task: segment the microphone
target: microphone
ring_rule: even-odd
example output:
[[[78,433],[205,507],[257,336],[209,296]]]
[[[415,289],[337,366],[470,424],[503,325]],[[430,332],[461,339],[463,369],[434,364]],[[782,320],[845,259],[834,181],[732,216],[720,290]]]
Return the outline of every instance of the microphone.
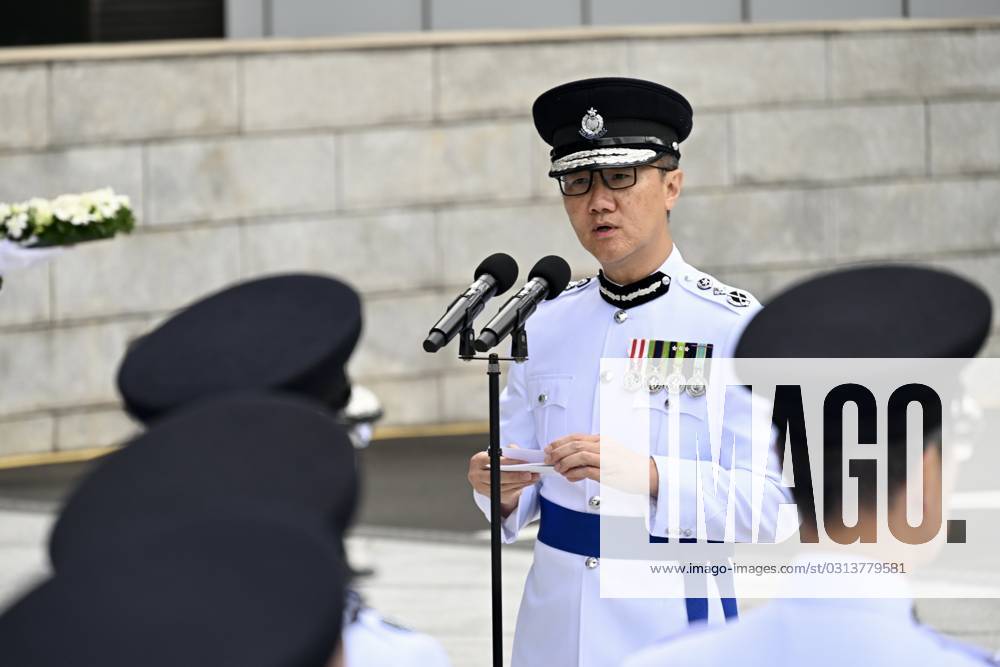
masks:
[[[571,269],[567,262],[558,256],[550,255],[539,260],[531,270],[528,282],[513,296],[507,301],[483,329],[474,344],[476,351],[485,352],[495,346],[510,333],[522,325],[535,310],[537,304],[543,300],[552,299],[559,295],[568,285],[571,275]]]
[[[423,344],[423,350],[433,353],[442,348],[464,328],[471,327],[474,319],[483,309],[487,300],[495,295],[504,293],[512,287],[518,276],[518,267],[516,261],[510,256],[504,253],[495,253],[481,262],[474,272],[475,281],[451,303],[443,317],[439,319],[431,329]]]

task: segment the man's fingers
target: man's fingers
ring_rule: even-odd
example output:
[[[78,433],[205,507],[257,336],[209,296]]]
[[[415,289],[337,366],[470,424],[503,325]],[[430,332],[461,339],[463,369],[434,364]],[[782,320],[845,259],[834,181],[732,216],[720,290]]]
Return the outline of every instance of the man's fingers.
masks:
[[[600,481],[600,467],[581,466],[572,469],[565,473],[564,474],[565,479],[572,482],[580,481],[584,479],[590,479],[596,481]]]
[[[538,481],[539,476],[534,474],[530,479],[518,481],[501,482],[500,489],[502,495],[530,486]],[[476,490],[485,495],[489,495],[490,489],[489,478],[478,482],[473,486]]]
[[[529,472],[518,472],[501,472],[500,477],[501,485],[516,483],[531,482],[533,478],[533,474]],[[491,478],[488,470],[479,470],[475,478],[484,483],[489,484]]]
[[[600,451],[600,443],[593,441],[571,441],[555,449],[546,452],[546,460],[548,463],[555,464],[564,459],[580,452],[591,452],[596,453]]]
[[[595,435],[579,433],[573,433],[554,440],[545,447],[545,451],[550,451],[561,447],[573,441],[595,441],[599,440],[599,435]]]
[[[584,451],[570,454],[558,461],[555,465],[555,470],[562,473],[577,467],[599,467],[600,463],[600,455],[594,452]]]

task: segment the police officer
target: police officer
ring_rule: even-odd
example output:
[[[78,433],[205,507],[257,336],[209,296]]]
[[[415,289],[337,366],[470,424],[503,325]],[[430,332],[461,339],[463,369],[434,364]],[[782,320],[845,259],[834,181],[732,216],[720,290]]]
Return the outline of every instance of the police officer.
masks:
[[[258,392],[308,397],[342,425],[355,448],[365,447],[371,439],[373,423],[383,415],[377,399],[370,391],[350,382],[345,368],[362,331],[361,298],[351,286],[325,275],[289,274],[248,280],[198,300],[133,344],[119,370],[118,384],[127,410],[138,419],[153,424],[189,407],[235,393]],[[344,460],[340,441],[317,427],[294,442],[271,429],[268,443],[241,455],[238,443],[196,443],[185,446],[190,452],[199,444],[214,451],[205,453],[202,464],[211,463],[223,479],[234,480],[232,493],[258,489],[253,493],[285,497],[298,505],[314,504],[338,534],[347,529],[354,517],[356,486],[335,485],[330,478],[339,475],[338,467],[349,466],[353,475],[356,459]],[[342,660],[345,666],[422,664],[432,667],[450,664],[438,641],[387,622],[374,610],[360,603],[360,596],[349,593]],[[89,547],[84,535],[95,532],[86,518],[95,514],[92,510],[59,522],[52,539],[54,562],[62,544],[66,552]],[[105,526],[114,505],[102,492],[90,493],[103,501]],[[306,426],[305,419],[281,425],[289,436]],[[290,462],[278,460],[295,456],[298,469],[287,475]],[[66,509],[81,507],[86,494],[80,494]],[[243,418],[249,430],[258,429],[251,414]],[[326,438],[329,451],[320,452],[317,437]],[[345,503],[337,491],[350,491],[353,502]],[[209,495],[204,483],[190,494]],[[342,456],[333,462],[335,448]]]
[[[289,515],[264,517],[257,513],[208,517],[194,515],[161,534],[148,533],[143,544],[119,542],[113,557],[90,568],[64,571],[42,583],[0,615],[0,644],[3,664],[24,667],[58,667],[72,664],[108,667],[172,667],[179,665],[194,667],[298,665],[302,667],[327,667],[340,641],[344,578],[335,542]]]
[[[501,402],[502,442],[544,451],[556,474],[502,473],[500,490],[505,541],[513,541],[523,526],[540,519],[538,538],[517,621],[512,665],[583,666],[618,665],[626,655],[698,620],[717,623],[735,615],[735,601],[709,590],[708,596],[686,599],[600,599],[599,590],[600,555],[594,547],[599,529],[601,458],[599,391],[608,382],[651,394],[650,432],[667,434],[664,425],[670,412],[678,409],[693,431],[703,428],[709,410],[701,383],[678,380],[675,363],[697,364],[713,356],[731,356],[740,329],[760,307],[751,294],[723,283],[688,264],[672,241],[670,215],[682,192],[684,173],[679,167],[680,146],[692,129],[692,107],[679,92],[649,81],[603,77],[567,83],[542,94],[533,105],[534,127],[551,148],[551,177],[556,180],[569,221],[581,244],[602,266],[598,276],[571,284],[561,296],[542,305],[527,325],[532,357],[525,363],[512,366]],[[691,497],[707,456],[691,436],[680,444],[681,458],[667,457],[666,437],[655,437],[648,467],[653,537],[687,539],[701,538],[694,517],[682,515],[682,525],[671,524],[666,489],[668,470],[679,470],[682,497]],[[489,472],[486,452],[471,458],[468,475],[478,506],[489,517]],[[615,375],[599,369],[601,357],[632,357],[647,371]],[[775,480],[769,480],[765,494],[784,494]],[[747,473],[730,466],[720,471],[725,476]]]
[[[959,358],[975,356],[989,333],[992,308],[984,291],[958,276],[931,269],[907,266],[873,266],[842,271],[809,280],[776,297],[748,326],[738,345],[737,356],[752,358],[788,357],[802,358],[896,357],[901,358]],[[842,598],[802,597],[804,590],[795,590],[796,597],[782,597],[748,614],[738,624],[722,629],[710,628],[640,652],[625,663],[628,667],[675,665],[694,667],[739,664],[747,667],[797,665],[935,665],[961,667],[994,663],[986,652],[939,635],[916,621],[902,575],[889,574],[850,577],[839,589],[827,581],[816,590],[863,590],[870,597]],[[931,538],[940,524],[942,493],[940,424],[928,423],[923,455],[923,512],[930,520],[923,521],[918,543]],[[886,475],[889,492],[888,511],[897,513],[901,525],[906,523],[906,467],[889,465]],[[841,513],[841,481],[823,479],[824,516]],[[866,495],[859,493],[858,522],[877,520],[878,502],[866,504]],[[828,537],[844,545],[856,541],[854,536],[837,535],[839,529],[824,521]],[[834,553],[809,559],[857,562],[857,557]],[[835,449],[823,452],[839,468],[842,457],[838,439]],[[805,501],[804,487],[797,482],[792,492],[800,508]],[[906,449],[905,436],[888,440],[887,449]],[[920,293],[921,299],[900,299],[901,293]],[[805,515],[804,524],[815,524]]]

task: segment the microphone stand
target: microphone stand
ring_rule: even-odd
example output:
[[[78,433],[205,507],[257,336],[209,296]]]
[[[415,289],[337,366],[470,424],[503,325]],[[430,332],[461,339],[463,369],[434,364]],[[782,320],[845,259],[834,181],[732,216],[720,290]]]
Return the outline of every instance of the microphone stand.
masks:
[[[490,428],[488,453],[490,461],[491,577],[492,607],[492,645],[493,667],[503,667],[502,596],[501,575],[501,525],[502,521],[500,502],[500,412],[499,407],[501,360],[523,363],[528,357],[527,336],[522,322],[512,333],[511,357],[501,358],[494,352],[485,357],[476,356],[473,344],[475,334],[471,326],[460,331],[459,358],[465,361],[486,361],[489,387],[489,422]]]

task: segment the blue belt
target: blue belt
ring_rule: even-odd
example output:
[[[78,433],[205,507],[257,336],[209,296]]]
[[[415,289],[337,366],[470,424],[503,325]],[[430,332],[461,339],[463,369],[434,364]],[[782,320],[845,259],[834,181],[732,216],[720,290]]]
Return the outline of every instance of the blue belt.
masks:
[[[568,509],[539,496],[541,509],[540,525],[537,540],[549,547],[583,556],[600,558],[600,516]],[[708,597],[685,597],[687,616],[689,623],[708,620]],[[738,618],[738,606],[735,598],[720,598],[726,620]],[[651,543],[668,543],[669,538],[650,535],[649,539]],[[698,540],[692,538],[679,538],[680,543],[693,543]],[[720,576],[732,577],[731,572]]]

